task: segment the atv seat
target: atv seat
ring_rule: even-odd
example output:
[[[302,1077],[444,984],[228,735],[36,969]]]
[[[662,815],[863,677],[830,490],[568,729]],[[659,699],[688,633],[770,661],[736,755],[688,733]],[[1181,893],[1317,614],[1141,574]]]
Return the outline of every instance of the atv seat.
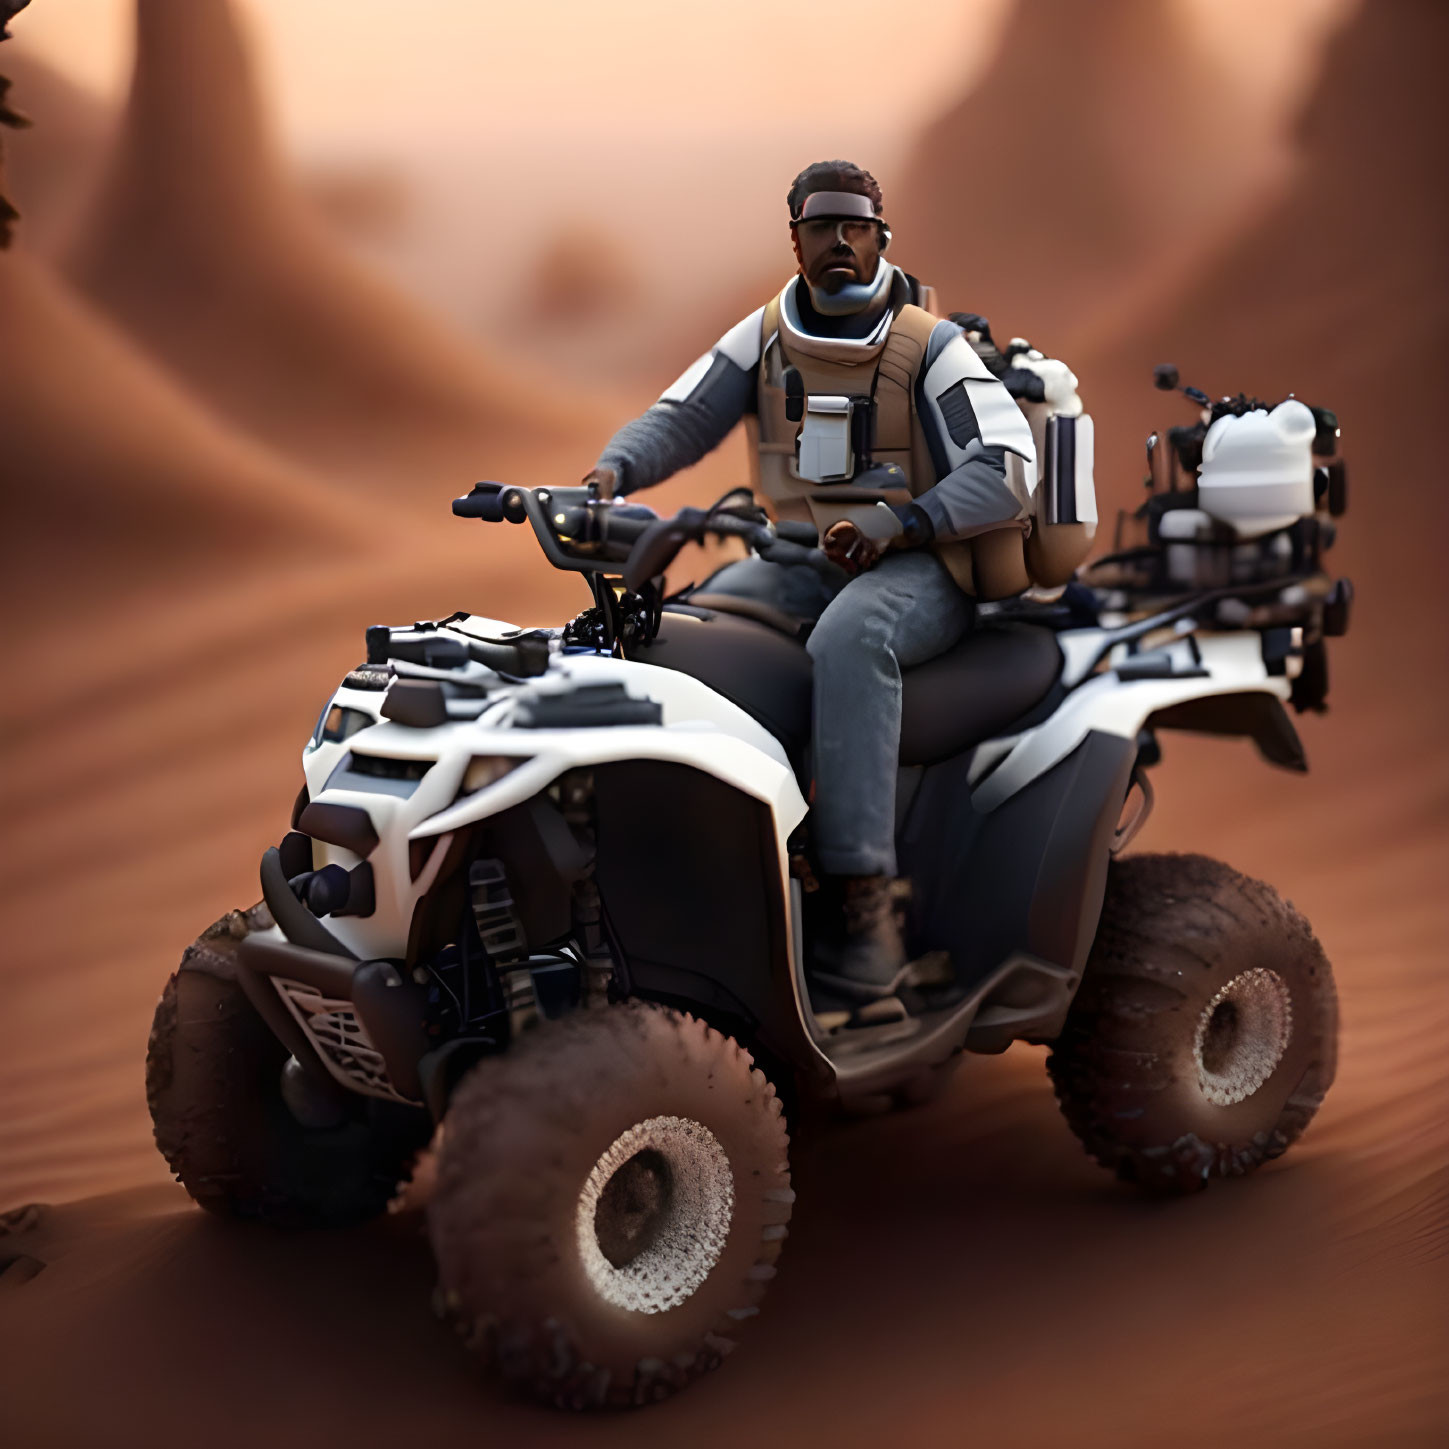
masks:
[[[924,765],[948,758],[1005,730],[1041,704],[1058,680],[1063,662],[1053,631],[1040,625],[994,622],[977,627],[950,651],[903,673],[902,765]],[[656,640],[630,651],[636,660],[690,674],[745,710],[778,739],[794,761],[801,761],[810,739],[812,661],[802,644],[764,623],[686,603],[666,605]]]

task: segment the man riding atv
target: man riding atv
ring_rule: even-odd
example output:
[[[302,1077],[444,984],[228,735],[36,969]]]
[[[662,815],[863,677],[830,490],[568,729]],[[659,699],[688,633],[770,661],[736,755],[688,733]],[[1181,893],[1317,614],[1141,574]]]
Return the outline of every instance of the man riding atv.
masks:
[[[753,383],[727,340],[700,372],[744,377],[761,413],[761,486],[792,525],[735,496],[669,516],[583,488],[477,482],[452,511],[489,528],[527,524],[546,562],[588,584],[594,605],[562,625],[529,629],[471,611],[365,630],[366,657],[329,692],[305,744],[291,826],[259,861],[260,903],[203,931],[165,986],[147,1050],[147,1096],[160,1151],[195,1200],[213,1213],[280,1224],[345,1224],[380,1215],[409,1176],[427,1201],[440,1310],[473,1351],[524,1390],[561,1407],[641,1404],[677,1391],[722,1362],[756,1314],[791,1227],[790,1137],[809,1102],[858,1112],[930,1100],[963,1055],[1039,1043],[1068,1125],[1100,1164],[1153,1191],[1192,1191],[1276,1159],[1303,1133],[1334,1077],[1337,1013],[1330,965],[1307,923],[1268,886],[1199,855],[1124,854],[1150,813],[1163,731],[1250,737],[1268,762],[1301,772],[1307,759],[1285,708],[1320,710],[1328,698],[1327,640],[1347,630],[1353,590],[1324,567],[1347,485],[1331,411],[1179,387],[1198,421],[1148,441],[1154,488],[1067,599],[972,604],[955,580],[999,598],[1081,547],[1091,524],[1090,434],[1063,369],[1012,344],[998,360],[1046,466],[1015,491],[1015,421],[961,350],[989,346],[979,318],[961,334],[908,304],[876,321],[890,342],[919,327],[922,353],[897,369],[888,344],[864,371],[878,410],[872,442],[860,375],[807,353],[796,332],[818,251],[800,245],[807,278],[745,327],[760,339]],[[843,960],[835,902],[811,890],[810,703],[819,683],[837,814],[821,833],[835,870],[911,878],[905,951],[919,963],[886,999],[896,948],[888,904],[857,910]],[[835,569],[810,662],[802,617],[764,599],[759,575]],[[730,538],[752,550],[699,588],[665,597],[665,575],[683,548]],[[889,770],[852,782],[850,749],[880,749],[900,688],[900,803],[891,858]],[[853,466],[891,446],[918,492]],[[971,618],[969,634],[934,660],[899,670],[913,657]],[[869,707],[840,684],[861,656]],[[972,501],[1012,496],[1004,526]],[[832,566],[805,515],[834,532]]]
[[[791,237],[799,271],[776,297],[731,329],[644,413],[613,436],[585,481],[606,497],[633,493],[697,462],[745,418],[750,432],[753,487],[778,520],[815,524],[835,576],[802,567],[782,572],[748,559],[711,580],[712,592],[746,592],[768,582],[787,611],[817,621],[807,643],[814,667],[813,771],[815,851],[823,870],[840,879],[845,933],[814,983],[844,1002],[867,1002],[892,995],[908,965],[896,913],[895,795],[901,720],[901,671],[950,650],[973,625],[976,600],[1002,600],[1036,583],[1064,583],[1086,552],[1092,530],[1075,522],[1042,530],[1035,505],[1037,462],[1032,430],[1017,403],[958,326],[927,311],[930,290],[883,257],[891,238],[879,185],[869,173],[846,161],[807,166],[788,192]]]

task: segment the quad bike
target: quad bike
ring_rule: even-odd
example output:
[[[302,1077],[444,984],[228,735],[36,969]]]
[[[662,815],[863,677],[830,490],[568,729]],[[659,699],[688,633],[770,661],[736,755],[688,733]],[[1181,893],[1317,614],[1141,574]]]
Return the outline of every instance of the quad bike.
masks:
[[[744,495],[669,518],[582,490],[478,485],[453,511],[486,522],[529,523],[550,563],[585,576],[595,603],[563,629],[527,631],[470,614],[367,632],[367,660],[344,677],[307,742],[291,832],[261,860],[262,903],[219,921],[194,944],[164,990],[149,1048],[147,1087],[159,1148],[195,1200],[214,1212],[292,1224],[340,1224],[382,1212],[428,1142],[436,1149],[428,1214],[443,1313],[510,1381],[559,1406],[638,1403],[676,1391],[728,1354],[774,1275],[793,1204],[784,1103],[811,1096],[858,1110],[931,1097],[963,1051],[999,1053],[1015,1040],[1051,1044],[1049,1071],[1068,1123],[1099,1163],[1148,1188],[1184,1191],[1276,1158],[1304,1131],[1334,1077],[1336,1006],[1329,966],[1307,923],[1269,887],[1202,856],[1120,856],[1147,816],[1164,730],[1247,736],[1274,765],[1306,768],[1285,704],[1317,710],[1327,691],[1323,639],[1345,630],[1350,591],[1324,576],[1321,556],[1343,497],[1341,464],[1311,465],[1306,499],[1245,467],[1273,438],[1230,448],[1219,425],[1285,420],[1244,398],[1214,404],[1200,423],[1149,446],[1155,486],[1116,549],[1056,597],[991,606],[960,646],[905,675],[898,838],[915,972],[896,998],[848,1019],[811,1002],[810,955],[837,916],[813,878],[809,810],[810,663],[801,619],[727,578],[666,598],[662,574],[686,544],[711,537],[743,541],[755,572],[820,565],[810,529],[769,523]],[[1331,414],[1311,414],[1318,458],[1334,452]],[[1216,494],[1240,485],[1238,524]]]

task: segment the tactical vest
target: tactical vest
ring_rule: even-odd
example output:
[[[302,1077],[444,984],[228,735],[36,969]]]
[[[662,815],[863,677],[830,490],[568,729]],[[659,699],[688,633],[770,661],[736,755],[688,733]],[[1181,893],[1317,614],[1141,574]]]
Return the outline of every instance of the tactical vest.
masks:
[[[828,361],[789,347],[780,329],[780,298],[777,294],[764,308],[756,416],[748,418],[753,488],[778,518],[813,522],[822,534],[831,524],[877,502],[903,503],[931,488],[938,480],[915,405],[914,388],[937,317],[915,305],[901,307],[880,347],[851,363]],[[806,395],[842,395],[874,399],[871,461],[898,465],[906,477],[906,489],[878,491],[847,484],[825,486],[799,477],[795,455],[801,425],[787,419],[783,371],[788,364],[800,371]],[[1021,528],[1014,524],[969,539],[931,545],[962,589],[984,600],[1011,597],[1029,586]]]

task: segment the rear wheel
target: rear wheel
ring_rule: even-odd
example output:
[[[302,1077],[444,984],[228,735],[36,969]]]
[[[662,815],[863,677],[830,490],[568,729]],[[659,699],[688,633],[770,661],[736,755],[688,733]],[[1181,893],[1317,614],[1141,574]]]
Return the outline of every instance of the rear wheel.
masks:
[[[562,1408],[644,1403],[674,1393],[720,1362],[756,1309],[774,1270],[791,1210],[786,1130],[774,1088],[736,1042],[690,1017],[641,1003],[582,1010],[549,1024],[473,1068],[454,1095],[444,1127],[428,1221],[438,1264],[440,1305],[469,1345],[524,1391]]]
[[[1334,1078],[1338,1011],[1330,966],[1306,921],[1270,887],[1203,856],[1145,854],[1113,864],[1099,928],[1078,995],[1047,1064],[1066,1121],[1096,1160],[1128,1181],[1171,1191],[1195,1191],[1214,1177],[1243,1175],[1284,1152],[1307,1127]]]
[[[148,1047],[145,1087],[158,1147],[178,1179],[202,1207],[219,1215],[260,1219],[288,1226],[339,1225],[382,1214],[430,1132],[424,1112],[346,1093],[311,1093],[312,1101],[330,1108],[306,1124],[297,1113],[306,1099],[298,1089],[295,1063],[246,997],[234,977],[236,944],[265,920],[259,907],[248,913],[233,912],[208,929],[186,953],[158,1003]]]

